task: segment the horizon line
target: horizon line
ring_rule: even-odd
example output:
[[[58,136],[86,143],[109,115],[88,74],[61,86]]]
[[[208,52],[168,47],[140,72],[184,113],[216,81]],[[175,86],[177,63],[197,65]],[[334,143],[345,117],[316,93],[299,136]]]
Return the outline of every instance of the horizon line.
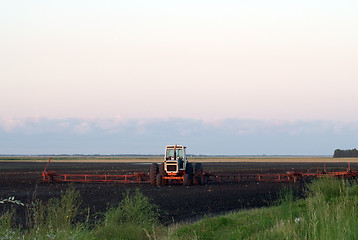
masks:
[[[161,157],[165,155],[163,154],[0,154],[0,157],[49,157],[53,156],[58,157]],[[187,154],[188,157],[333,157],[332,153],[328,155],[324,154],[316,154],[318,155],[312,154]]]

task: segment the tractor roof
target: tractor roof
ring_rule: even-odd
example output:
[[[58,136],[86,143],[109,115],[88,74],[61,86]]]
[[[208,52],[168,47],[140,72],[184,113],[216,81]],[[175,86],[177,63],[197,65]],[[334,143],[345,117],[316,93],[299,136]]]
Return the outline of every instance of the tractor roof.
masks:
[[[176,147],[176,148],[183,149],[184,148],[185,150],[186,147],[182,145],[176,145]],[[166,146],[167,150],[169,148],[174,148],[175,146],[175,145],[168,145]]]

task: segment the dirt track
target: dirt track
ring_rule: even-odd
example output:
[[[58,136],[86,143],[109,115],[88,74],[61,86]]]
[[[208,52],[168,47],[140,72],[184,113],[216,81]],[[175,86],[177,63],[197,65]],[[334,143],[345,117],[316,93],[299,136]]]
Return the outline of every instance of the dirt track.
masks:
[[[115,206],[121,201],[123,193],[129,189],[133,190],[139,188],[142,193],[149,198],[163,210],[161,218],[162,223],[166,224],[183,221],[191,221],[207,215],[215,215],[220,213],[248,208],[266,206],[275,201],[282,187],[289,185],[289,183],[264,183],[248,182],[244,183],[209,184],[204,186],[192,186],[186,187],[178,185],[155,187],[145,184],[95,183],[75,183],[74,186],[80,191],[83,203],[81,208],[86,209],[90,208],[92,213],[105,211],[110,207]],[[35,197],[45,201],[53,197],[59,197],[64,190],[68,187],[68,183],[60,183],[50,184],[41,182],[41,173],[46,164],[38,163],[18,162],[14,163],[0,162],[0,199],[7,198],[13,196],[25,203],[30,203]],[[318,166],[322,168],[323,163],[203,163],[204,170],[219,173],[284,173],[290,170],[298,170],[302,172],[314,172]],[[49,169],[59,173],[118,174],[149,170],[149,164],[117,163],[51,163]],[[344,170],[348,166],[344,163],[328,164],[329,170]],[[298,190],[299,195],[304,184],[290,184]],[[22,213],[20,208],[18,214],[19,221],[24,222]],[[356,165],[351,167],[357,169]]]

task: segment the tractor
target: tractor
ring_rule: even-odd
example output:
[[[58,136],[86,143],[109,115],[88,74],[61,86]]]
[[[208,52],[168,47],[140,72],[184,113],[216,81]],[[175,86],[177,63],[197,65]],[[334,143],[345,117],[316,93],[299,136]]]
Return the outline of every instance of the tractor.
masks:
[[[202,172],[203,172],[201,163],[196,163],[194,169],[192,163],[188,162],[186,155],[186,147],[181,145],[167,145],[165,149],[165,154],[163,163],[158,164],[153,162],[150,169],[150,184],[159,186],[168,184],[173,181],[180,182],[185,186],[196,184],[201,184],[202,180]]]

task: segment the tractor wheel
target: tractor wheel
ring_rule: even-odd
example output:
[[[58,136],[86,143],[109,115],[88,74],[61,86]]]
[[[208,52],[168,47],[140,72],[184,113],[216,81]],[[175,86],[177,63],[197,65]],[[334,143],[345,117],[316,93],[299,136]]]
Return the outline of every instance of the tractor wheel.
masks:
[[[193,173],[193,168],[192,163],[187,163],[186,166],[186,173],[190,175],[194,174]]]
[[[162,177],[166,176],[166,173],[164,169],[164,163],[161,163],[159,166],[159,173]],[[162,180],[162,185],[167,185],[168,183],[168,181],[166,180]]]
[[[190,178],[189,174],[184,174],[183,181],[183,185],[185,186],[189,186],[190,184]]]
[[[151,164],[150,173],[150,184],[152,185],[156,185],[156,179],[159,171],[158,166],[158,164],[157,163],[153,163]]]
[[[161,163],[159,166],[159,174],[162,174],[160,175],[165,176],[166,175],[165,172],[164,167],[164,163]]]
[[[200,163],[196,163],[195,166],[194,182],[194,184],[196,184],[200,185],[202,182],[202,164]]]
[[[157,174],[156,179],[156,184],[157,186],[161,186],[162,184],[162,175],[161,174]]]
[[[192,184],[193,180],[193,168],[192,163],[187,163],[186,168],[186,172],[185,170],[186,174],[190,175],[189,176],[189,184]]]

